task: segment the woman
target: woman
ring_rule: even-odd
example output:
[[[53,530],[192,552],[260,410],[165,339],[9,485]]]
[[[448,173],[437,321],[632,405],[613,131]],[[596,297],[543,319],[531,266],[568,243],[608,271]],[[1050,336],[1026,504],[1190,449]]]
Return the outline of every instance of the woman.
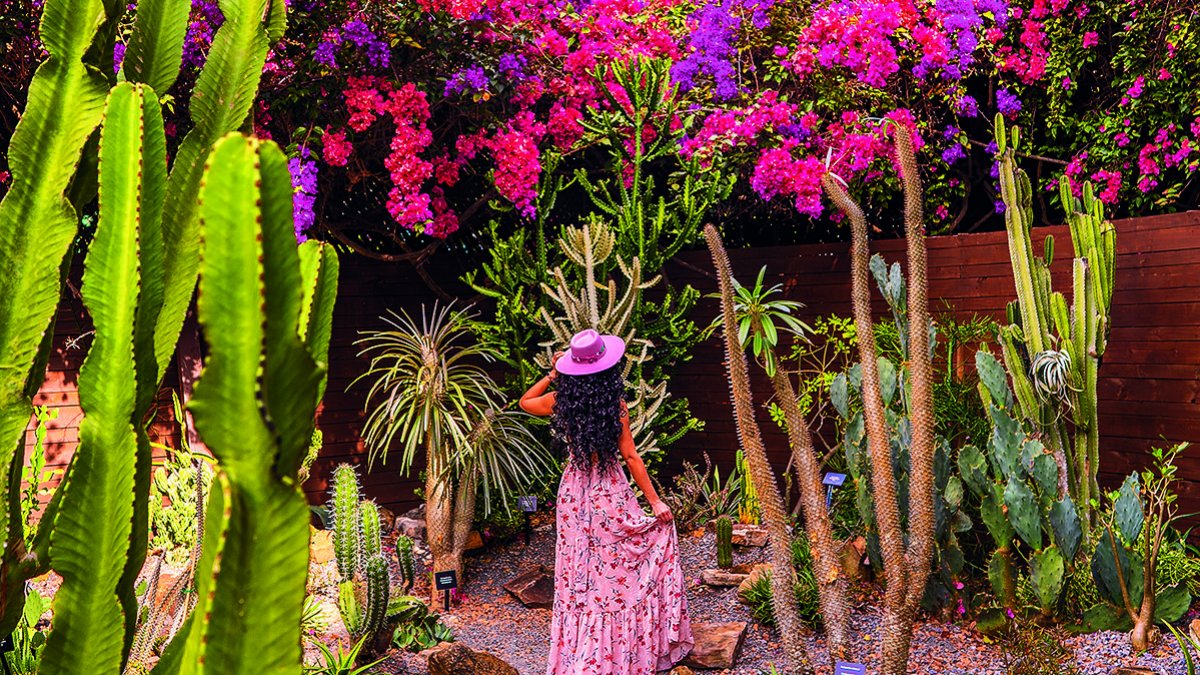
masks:
[[[556,353],[551,373],[532,386],[519,401],[522,408],[533,415],[549,416],[556,441],[565,451],[567,461],[558,494],[555,595],[547,675],[647,675],[669,669],[689,652],[693,645],[674,525],[669,508],[658,498],[634,445],[623,395],[624,341],[589,329],[573,337],[567,354]],[[617,460],[618,450],[655,515],[645,516]],[[553,381],[558,391],[546,393]]]

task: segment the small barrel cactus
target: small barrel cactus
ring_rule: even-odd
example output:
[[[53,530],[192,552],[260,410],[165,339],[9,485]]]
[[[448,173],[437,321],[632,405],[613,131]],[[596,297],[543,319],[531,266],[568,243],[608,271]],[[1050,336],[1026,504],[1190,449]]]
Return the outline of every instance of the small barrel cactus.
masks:
[[[413,555],[413,542],[411,538],[404,535],[397,537],[396,546],[396,550],[401,578],[406,593],[410,592],[415,581]]]
[[[729,568],[733,566],[732,557],[732,521],[728,515],[721,515],[716,522],[716,533],[718,566],[721,568]]]
[[[361,518],[359,488],[357,475],[353,467],[343,463],[335,469],[333,476],[333,489],[330,510],[333,520],[333,541],[340,581],[352,580],[361,563],[360,557]]]

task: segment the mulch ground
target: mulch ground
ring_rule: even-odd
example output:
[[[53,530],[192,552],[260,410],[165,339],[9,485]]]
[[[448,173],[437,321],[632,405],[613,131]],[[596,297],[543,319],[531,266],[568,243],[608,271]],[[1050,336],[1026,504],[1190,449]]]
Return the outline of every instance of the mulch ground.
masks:
[[[525,608],[501,586],[532,566],[554,564],[554,532],[550,515],[542,514],[529,546],[520,538],[469,557],[462,600],[441,617],[453,629],[458,641],[472,648],[493,653],[514,666],[523,675],[541,675],[545,672],[551,610]],[[713,535],[702,531],[680,535],[680,551],[685,574],[690,579],[689,606],[692,621],[745,621],[750,625],[735,669],[721,672],[733,675],[757,675],[776,663],[782,673],[782,651],[777,631],[756,622],[746,607],[737,602],[736,589],[712,589],[698,582],[700,571],[715,566],[716,556]],[[1002,644],[986,641],[969,622],[953,623],[934,621],[918,624],[912,645],[911,673],[926,675],[983,675],[1015,672],[1014,656]],[[1063,636],[1062,641],[1074,654],[1074,663],[1063,663],[1055,673],[1108,674],[1120,666],[1140,666],[1164,675],[1185,674],[1184,660],[1170,635],[1148,654],[1132,654],[1126,635],[1110,631],[1081,636]],[[878,596],[865,588],[853,614],[852,627],[857,636],[855,648],[860,659],[872,664],[878,659],[880,613]],[[427,674],[424,658],[413,654],[394,654],[383,664],[385,673]],[[816,632],[807,638],[811,655],[817,663],[826,663],[824,638]],[[761,562],[765,556],[765,549],[735,549],[735,563]],[[428,556],[418,544],[418,579],[428,579]],[[326,639],[344,636],[339,620],[335,618]],[[428,598],[428,586],[422,580],[412,594]],[[831,674],[829,666],[817,666],[817,673]],[[328,577],[325,570],[313,570]]]

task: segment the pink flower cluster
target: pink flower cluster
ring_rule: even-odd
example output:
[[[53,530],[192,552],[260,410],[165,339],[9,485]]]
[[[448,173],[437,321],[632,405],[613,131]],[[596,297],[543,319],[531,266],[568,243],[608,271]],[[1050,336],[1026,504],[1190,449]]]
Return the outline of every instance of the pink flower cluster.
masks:
[[[821,199],[822,193],[821,181],[825,173],[824,164],[817,157],[807,156],[796,160],[788,147],[769,149],[761,154],[755,167],[750,183],[752,188],[766,201],[778,196],[792,196],[798,212],[815,218],[821,215],[823,208]]]
[[[792,124],[796,106],[779,100],[777,92],[769,90],[762,93],[756,101],[744,108],[720,109],[708,115],[695,135],[684,139],[680,148],[683,156],[689,158],[697,154],[704,161],[714,154],[745,147],[754,147],[763,133],[771,131],[796,134],[801,132],[810,133],[816,124],[817,116],[812,113],[803,116],[798,127]]]

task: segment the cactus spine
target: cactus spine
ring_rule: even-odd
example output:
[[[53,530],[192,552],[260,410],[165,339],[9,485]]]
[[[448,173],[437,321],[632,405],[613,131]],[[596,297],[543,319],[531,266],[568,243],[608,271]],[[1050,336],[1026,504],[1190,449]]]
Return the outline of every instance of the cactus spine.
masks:
[[[732,522],[728,515],[721,515],[716,522],[716,537],[718,564],[719,568],[729,568],[733,566],[732,557]]]
[[[401,577],[406,594],[410,593],[415,580],[413,556],[413,541],[409,536],[402,535],[397,538],[396,545],[396,549]]]
[[[1072,300],[1069,308],[1064,295],[1051,289],[1050,270],[1054,249],[1054,238],[1046,237],[1042,257],[1035,255],[1032,240],[1032,187],[1027,174],[1016,165],[1015,153],[1019,142],[1019,129],[1006,130],[1003,117],[997,114],[996,129],[1000,162],[999,173],[1017,299],[1008,308],[1010,324],[1002,329],[1000,336],[1005,362],[1015,390],[1021,419],[1042,438],[1059,467],[1059,498],[1070,495],[1080,512],[1085,534],[1092,523],[1091,502],[1100,496],[1097,481],[1099,437],[1097,402],[1097,370],[1106,348],[1115,269],[1115,228],[1105,219],[1103,205],[1095,196],[1091,184],[1085,184],[1077,199],[1066,176],[1060,180],[1060,193],[1074,250]]]

